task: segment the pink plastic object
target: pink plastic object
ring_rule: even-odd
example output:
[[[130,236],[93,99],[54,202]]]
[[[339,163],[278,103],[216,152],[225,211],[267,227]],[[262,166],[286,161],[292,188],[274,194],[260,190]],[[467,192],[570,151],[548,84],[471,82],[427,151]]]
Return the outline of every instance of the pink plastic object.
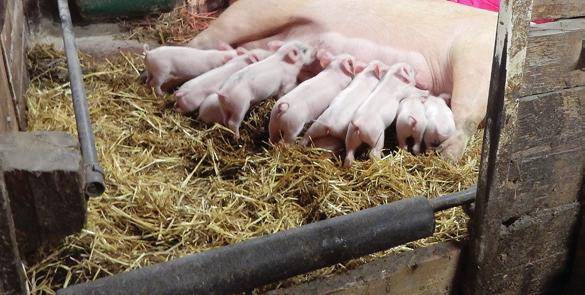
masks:
[[[500,0],[447,0],[449,1],[469,6],[490,11],[497,12],[499,11],[499,6]],[[556,20],[554,19],[541,19],[539,20],[534,20],[533,22],[537,24],[547,23],[549,22],[553,22]]]

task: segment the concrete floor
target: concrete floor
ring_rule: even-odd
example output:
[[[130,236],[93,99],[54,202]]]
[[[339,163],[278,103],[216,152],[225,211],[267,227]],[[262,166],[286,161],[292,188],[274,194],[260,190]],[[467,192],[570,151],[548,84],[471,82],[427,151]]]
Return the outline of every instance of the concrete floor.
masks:
[[[142,53],[144,43],[141,43],[135,40],[125,40],[127,36],[123,27],[116,23],[100,23],[83,26],[75,26],[74,31],[77,47],[84,52],[92,55],[96,57],[102,57],[114,54],[120,51],[125,51],[138,53]],[[60,24],[47,19],[41,19],[38,26],[32,28],[28,38],[29,46],[33,46],[36,44],[52,44],[58,49],[63,49],[63,42]],[[151,48],[159,46],[158,42],[152,41],[147,41]]]

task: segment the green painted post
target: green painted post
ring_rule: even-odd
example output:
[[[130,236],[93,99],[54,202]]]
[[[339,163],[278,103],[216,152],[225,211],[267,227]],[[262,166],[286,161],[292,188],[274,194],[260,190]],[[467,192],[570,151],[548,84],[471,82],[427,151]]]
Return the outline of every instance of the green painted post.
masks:
[[[121,17],[133,17],[146,15],[155,12],[164,12],[169,11],[185,1],[183,0],[75,0],[75,3],[82,17],[86,19],[99,19]]]

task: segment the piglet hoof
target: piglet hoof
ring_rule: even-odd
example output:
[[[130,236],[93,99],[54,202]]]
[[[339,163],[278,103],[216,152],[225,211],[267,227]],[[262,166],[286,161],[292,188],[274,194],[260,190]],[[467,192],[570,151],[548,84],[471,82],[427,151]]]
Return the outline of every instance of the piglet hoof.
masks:
[[[459,131],[443,142],[437,149],[439,156],[453,163],[458,163],[461,159],[465,150],[466,144],[466,135],[462,132]]]
[[[343,166],[345,168],[350,168],[352,166],[353,160],[348,158],[347,157],[344,161]]]

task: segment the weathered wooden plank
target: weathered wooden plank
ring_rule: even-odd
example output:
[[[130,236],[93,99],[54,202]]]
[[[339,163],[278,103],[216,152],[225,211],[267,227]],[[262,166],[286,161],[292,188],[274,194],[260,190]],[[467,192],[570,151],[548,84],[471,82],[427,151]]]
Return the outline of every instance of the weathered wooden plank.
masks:
[[[548,280],[542,280],[541,274],[554,270],[557,275],[563,275],[562,271],[566,266],[568,262],[568,256],[566,250],[557,253],[553,253],[544,257],[532,259],[530,264],[520,266],[508,269],[506,271],[493,274],[493,284],[490,291],[494,293],[485,292],[488,294],[526,295],[558,294],[566,294],[563,287],[560,288],[554,284],[554,279]]]
[[[561,252],[566,253],[570,252],[569,246],[574,238],[574,232],[567,230],[567,224],[574,224],[579,212],[580,204],[577,200],[570,203],[549,209],[535,210],[530,215],[526,214],[516,219],[504,221],[501,225],[500,233],[498,237],[500,241],[497,246],[498,260],[495,264],[501,264],[507,267],[494,271],[497,273],[508,273],[510,268],[516,268],[527,264],[527,261],[531,263],[535,261]],[[563,267],[555,271],[564,271]],[[531,240],[526,240],[528,236]]]
[[[506,182],[501,185],[503,199],[513,194],[515,202],[504,208],[503,220],[508,220],[532,211],[536,211],[547,208],[551,208],[576,201],[578,196],[574,193],[579,190],[584,173],[584,167],[575,163],[585,163],[585,87],[579,87],[560,91],[517,99],[516,108],[517,112],[516,123],[513,127],[514,136],[510,141],[510,161],[500,168],[505,170],[507,174]]]
[[[533,5],[532,19],[534,20],[546,18],[555,18],[553,19],[580,17],[585,16],[585,8],[583,0],[534,0]]]
[[[568,295],[578,295],[585,294],[585,225],[585,206],[583,206],[581,213],[581,219],[580,230],[578,236],[576,240],[576,246],[574,251],[573,264],[571,270],[571,278],[570,276]],[[585,205],[585,182],[583,182],[581,189],[581,203]],[[583,165],[585,166],[585,162]]]
[[[11,210],[10,202],[1,171],[0,173],[0,294],[12,295],[13,294],[26,294],[24,274],[15,236],[15,230]],[[3,163],[0,162],[0,172]]]
[[[546,294],[545,290],[559,290],[570,253],[569,242],[574,233],[579,208],[578,197],[578,184],[583,183],[583,148],[582,89],[523,98],[528,93],[546,93],[581,84],[580,77],[571,85],[561,85],[560,81],[565,82],[564,75],[579,67],[580,61],[582,33],[582,23],[571,21],[573,32],[562,26],[565,22],[555,23],[561,29],[535,31],[534,26],[528,34],[532,0],[512,0],[501,2],[490,91],[478,190],[471,231],[470,254],[466,269],[465,294]],[[552,75],[548,68],[542,65],[555,65],[556,77]],[[562,172],[574,173],[574,175],[563,179]],[[554,191],[567,182],[560,193]],[[542,76],[550,80],[541,84]],[[539,53],[541,61],[536,60],[535,53]],[[546,175],[539,177],[538,170]],[[541,78],[533,78],[540,74]]]
[[[12,37],[11,66],[11,76],[14,95],[15,113],[16,113],[20,130],[26,130],[27,126],[25,94],[28,81],[28,73],[26,69],[25,59],[26,53],[26,21],[24,17],[24,10],[22,1],[14,1],[14,13],[13,20],[15,23],[11,33]]]
[[[542,153],[547,149],[553,149],[559,147],[573,147],[580,144],[585,143],[585,87],[577,87],[575,88],[538,95],[519,98],[516,103],[518,115],[516,129],[517,136],[512,144],[512,152],[516,153],[518,156]]]
[[[60,132],[18,132],[0,135],[0,157],[3,163],[3,173],[7,189],[10,195],[14,220],[16,227],[16,235],[22,255],[29,255],[42,246],[60,241],[65,236],[80,231],[85,223],[86,203],[82,188],[81,167],[81,158],[77,141],[68,134]]]
[[[528,37],[528,45],[526,51],[526,61],[524,77],[521,89],[519,95],[524,96],[555,91],[572,87],[585,85],[585,19],[572,19],[543,24],[531,27]]]
[[[0,45],[0,133],[12,131],[18,131],[18,126],[14,106],[12,98],[12,94],[10,90],[10,86],[7,79],[6,68],[4,63],[4,59],[1,57],[3,53],[2,47]]]
[[[422,248],[373,261],[364,265],[331,278],[322,279],[285,289],[281,289],[267,292],[271,295],[294,294],[366,294],[370,295],[377,294],[410,294],[414,295],[433,294],[449,294],[453,291],[454,281],[457,272],[461,246],[453,243],[443,243],[428,247]]]
[[[581,146],[577,148],[549,150],[538,156],[527,158],[512,158],[508,165],[508,179],[503,185],[501,198],[514,197],[515,202],[503,208],[502,221],[506,223],[529,213],[549,208],[553,208],[578,200],[575,192],[579,190],[585,169],[577,163],[585,163],[585,147]]]
[[[25,69],[25,56],[26,52],[25,43],[26,26],[23,9],[22,1],[10,0],[6,1],[5,24],[0,35],[0,40],[3,50],[3,58],[7,69],[5,69],[9,83],[13,102],[13,106],[17,121],[21,130],[26,129],[26,113],[25,115],[26,104],[24,100],[24,95],[27,78],[27,73]]]

